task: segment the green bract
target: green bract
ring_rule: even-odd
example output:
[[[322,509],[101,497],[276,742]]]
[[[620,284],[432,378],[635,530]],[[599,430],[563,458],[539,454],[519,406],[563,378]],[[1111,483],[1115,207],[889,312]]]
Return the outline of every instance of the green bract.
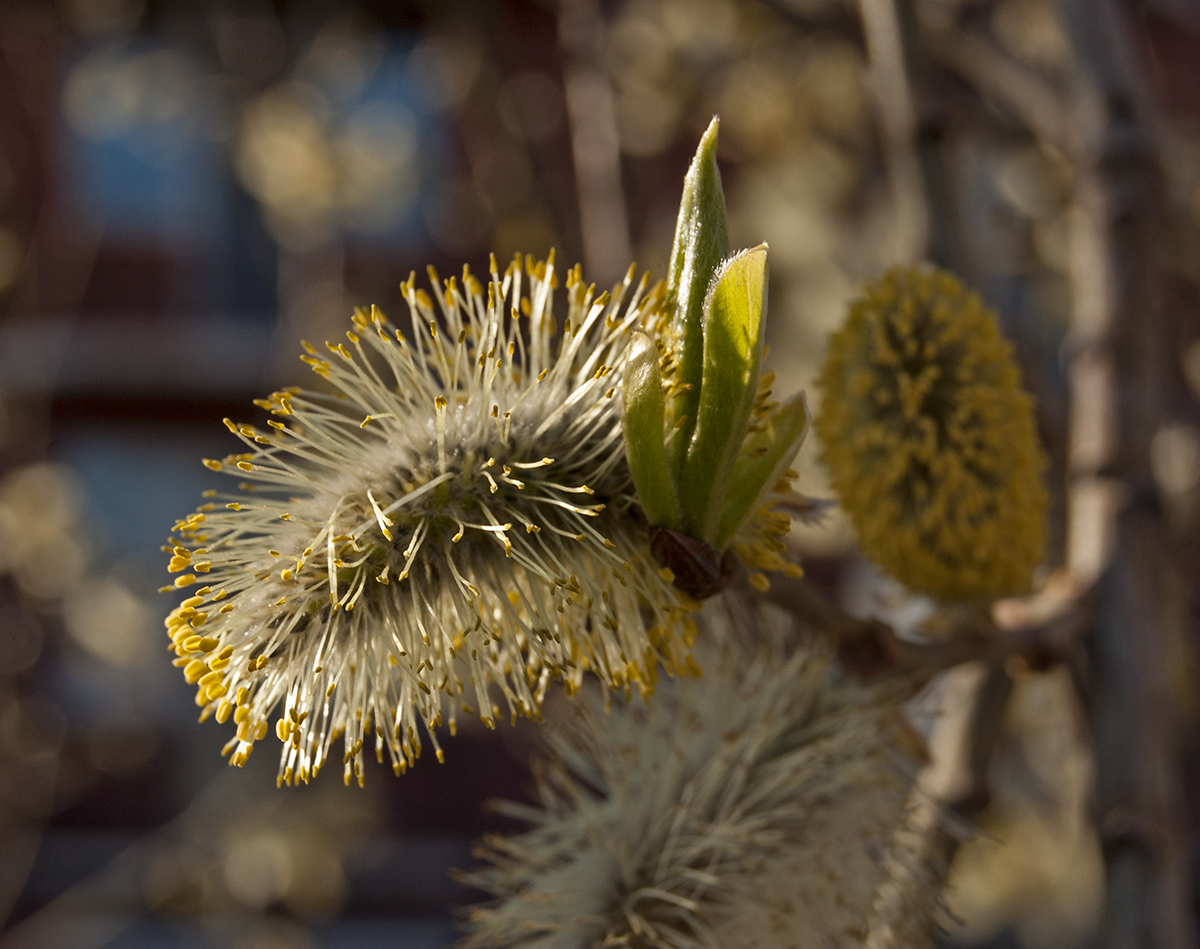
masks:
[[[719,550],[726,548],[786,471],[807,431],[808,413],[802,394],[772,408],[758,392],[767,307],[768,249],[766,243],[730,256],[724,197],[716,161],[718,121],[715,117],[701,140],[685,180],[668,277],[667,302],[670,319],[664,339],[657,341],[640,334],[632,346],[624,383],[624,434],[628,460],[641,505],[651,525],[680,531]]]
[[[624,379],[624,432],[627,460],[639,493],[639,500],[651,524],[676,529],[679,525],[678,503],[669,469],[663,435],[664,403],[658,353],[654,341],[640,332],[633,334]]]

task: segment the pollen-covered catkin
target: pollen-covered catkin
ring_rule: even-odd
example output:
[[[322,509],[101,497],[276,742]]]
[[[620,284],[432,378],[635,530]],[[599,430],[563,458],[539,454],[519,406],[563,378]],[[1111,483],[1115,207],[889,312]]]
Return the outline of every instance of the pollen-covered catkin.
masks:
[[[306,781],[332,759],[340,762],[346,782],[362,779],[363,754],[388,755],[399,773],[418,757],[424,736],[441,756],[436,729],[445,714],[453,734],[456,713],[478,714],[488,726],[498,717],[536,716],[551,678],[575,689],[589,670],[611,687],[652,691],[660,664],[676,675],[694,670],[686,645],[688,604],[651,561],[623,451],[619,400],[613,397],[633,329],[653,326],[661,314],[662,291],[630,273],[609,293],[596,294],[575,268],[566,272],[565,322],[557,325],[552,306],[559,279],[552,257],[520,260],[480,281],[469,272],[444,282],[431,272],[431,294],[409,279],[403,286],[412,324],[402,331],[376,309],[357,311],[346,340],[302,357],[329,386],[319,391],[284,389],[258,404],[272,415],[265,430],[225,421],[248,450],[205,465],[244,479],[237,492],[221,495],[175,525],[168,548],[175,588],[198,587],[166,620],[173,648],[204,714],[237,725],[226,751],[238,765],[270,731],[282,742],[279,781]]]
[[[1043,554],[1046,496],[1040,480],[1044,459],[1036,435],[1031,398],[1022,390],[1019,370],[991,312],[951,274],[925,267],[892,269],[853,304],[846,325],[833,335],[818,385],[823,400],[815,424],[835,491],[852,521],[863,553],[912,589],[946,600],[978,600],[1025,591]]]

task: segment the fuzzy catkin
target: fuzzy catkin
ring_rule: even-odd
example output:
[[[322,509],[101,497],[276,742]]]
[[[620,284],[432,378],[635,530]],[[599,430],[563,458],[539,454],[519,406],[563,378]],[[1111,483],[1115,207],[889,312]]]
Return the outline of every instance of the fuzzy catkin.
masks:
[[[948,600],[976,600],[1023,592],[1043,554],[1046,496],[1040,480],[1044,459],[1037,439],[1030,397],[1022,390],[1019,370],[990,310],[950,274],[928,268],[896,268],[868,288],[852,306],[846,325],[831,337],[827,358],[817,383],[823,400],[815,424],[834,489],[853,523],[863,553],[913,590]]]
[[[609,686],[652,691],[660,664],[677,675],[690,671],[688,605],[651,559],[623,451],[618,389],[630,334],[660,319],[662,290],[630,272],[610,293],[597,294],[576,268],[567,271],[565,321],[558,325],[552,308],[559,277],[552,255],[545,261],[516,259],[505,271],[442,281],[431,271],[431,294],[410,279],[402,285],[412,320],[403,331],[376,309],[357,311],[346,340],[301,357],[329,386],[324,390],[286,389],[257,404],[272,415],[266,429],[226,422],[248,450],[205,465],[243,479],[238,491],[222,494],[176,524],[168,542],[175,589],[196,588],[166,619],[173,649],[203,713],[236,728],[225,752],[239,765],[272,730],[281,743],[279,782],[307,781],[331,761],[341,764],[345,781],[361,780],[363,754],[388,755],[398,774],[414,763],[425,737],[442,756],[435,728],[446,718],[452,734],[457,713],[476,714],[490,727],[498,717],[535,716],[552,677],[575,689],[590,670]]]
[[[521,835],[486,840],[486,867],[465,876],[465,881],[492,894],[494,901],[474,909],[462,949],[579,949],[612,945],[661,948],[763,949],[780,946],[858,947],[867,936],[882,888],[893,883],[891,849],[907,815],[916,759],[894,695],[837,681],[825,652],[737,645],[748,634],[718,609],[705,615],[696,652],[706,671],[700,680],[675,680],[660,687],[649,707],[626,702],[605,711],[604,697],[592,692],[581,699],[574,720],[551,736],[554,756],[539,777],[540,806],[509,809],[534,827]],[[937,900],[937,886],[922,884],[909,901],[926,915]]]

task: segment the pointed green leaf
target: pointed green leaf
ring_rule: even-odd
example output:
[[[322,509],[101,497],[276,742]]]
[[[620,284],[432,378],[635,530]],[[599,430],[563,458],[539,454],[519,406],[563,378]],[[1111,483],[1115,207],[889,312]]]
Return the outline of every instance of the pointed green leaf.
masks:
[[[644,333],[634,332],[623,378],[623,431],[627,459],[642,507],[651,525],[675,529],[678,524],[677,504],[668,465],[664,439],[664,406],[657,348],[652,339]]]
[[[715,116],[703,136],[685,178],[667,281],[667,304],[672,314],[672,332],[675,339],[677,363],[675,377],[677,392],[672,401],[670,422],[684,418],[669,449],[672,471],[678,477],[697,417],[703,362],[703,341],[702,320],[704,303],[712,277],[730,253],[724,196],[716,156],[719,121]]]
[[[728,483],[715,546],[719,549],[726,547],[743,523],[764,501],[766,496],[782,477],[792,462],[807,432],[810,418],[804,393],[800,392],[776,407],[765,420],[763,427],[748,440],[734,467]]]
[[[703,316],[703,366],[696,422],[681,476],[677,480],[684,529],[693,536],[715,546],[726,485],[743,442],[756,395],[763,343],[767,297],[767,246],[763,244],[740,253],[724,264],[712,281]]]

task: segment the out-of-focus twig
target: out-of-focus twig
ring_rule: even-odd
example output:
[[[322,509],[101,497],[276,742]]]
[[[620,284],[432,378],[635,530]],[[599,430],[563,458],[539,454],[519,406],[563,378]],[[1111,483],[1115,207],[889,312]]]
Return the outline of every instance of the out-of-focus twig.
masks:
[[[1071,403],[1068,497],[1068,561],[1078,572],[1098,577],[1098,621],[1088,644],[1090,713],[1096,762],[1096,825],[1104,854],[1106,882],[1102,944],[1107,947],[1194,947],[1197,939],[1188,906],[1189,877],[1176,784],[1180,765],[1173,742],[1179,726],[1169,700],[1169,578],[1174,569],[1150,466],[1150,442],[1170,403],[1170,332],[1160,300],[1158,259],[1164,210],[1154,127],[1125,10],[1111,0],[1057,0],[1073,56],[1069,141],[1073,180],[1070,244],[1072,300],[1068,345]]]
[[[790,3],[786,0],[759,0],[760,4],[791,26],[804,30],[840,31],[847,34],[857,35],[862,22],[848,9],[839,4],[822,7],[813,7],[802,0],[798,3]]]
[[[927,247],[929,226],[924,183],[915,145],[916,117],[906,58],[902,27],[895,0],[860,0],[860,10],[870,66],[867,82],[875,107],[877,122],[881,133],[893,207],[896,218],[894,257],[895,263],[913,263],[924,259]]]
[[[629,265],[632,255],[625,201],[621,183],[619,141],[612,90],[601,60],[604,26],[598,0],[561,0],[559,11],[559,34],[566,61],[564,72],[565,94],[570,129],[586,271],[602,286],[617,279]]]
[[[1061,95],[1043,79],[1013,60],[989,41],[966,29],[944,29],[932,31],[923,37],[923,48],[932,59],[967,81],[984,95],[993,99],[1027,128],[1042,143],[1053,147],[1065,155],[1068,149],[1068,118]]]

